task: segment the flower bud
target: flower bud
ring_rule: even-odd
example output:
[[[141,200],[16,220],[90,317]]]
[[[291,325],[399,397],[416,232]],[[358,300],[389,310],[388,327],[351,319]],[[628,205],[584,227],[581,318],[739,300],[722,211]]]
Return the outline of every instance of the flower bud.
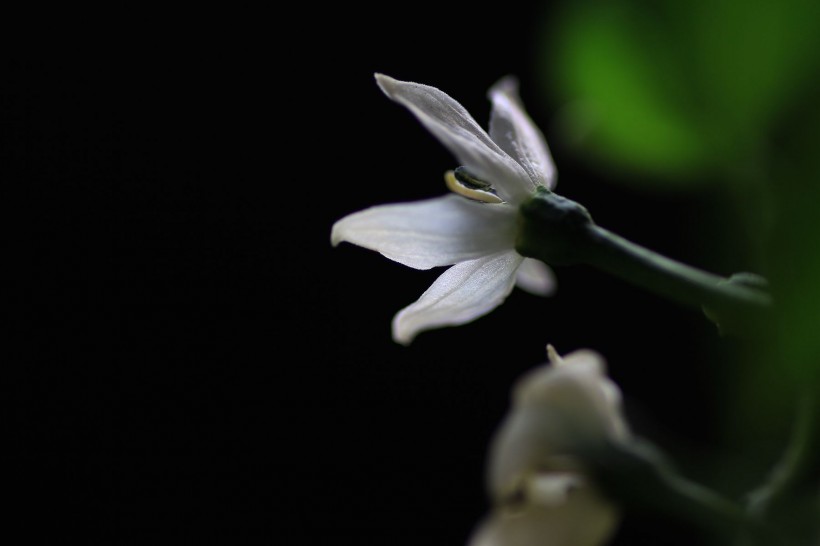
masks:
[[[595,546],[604,543],[613,532],[619,519],[618,509],[598,491],[584,467],[583,454],[601,445],[628,440],[630,434],[621,412],[619,388],[605,376],[605,363],[597,353],[585,349],[562,358],[549,346],[551,363],[534,369],[519,380],[513,391],[512,408],[492,440],[488,469],[488,486],[494,505],[493,513],[478,527],[471,540],[471,546]]]

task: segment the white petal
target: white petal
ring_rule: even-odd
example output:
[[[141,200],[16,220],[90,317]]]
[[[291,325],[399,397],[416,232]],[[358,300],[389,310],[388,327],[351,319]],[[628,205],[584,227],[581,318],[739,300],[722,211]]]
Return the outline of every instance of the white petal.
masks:
[[[393,339],[400,343],[407,344],[421,331],[438,327],[464,324],[486,314],[502,303],[514,285],[515,271],[523,258],[514,251],[508,251],[457,264],[445,271],[417,301],[399,312],[393,319]]]
[[[433,87],[416,83],[399,81],[381,74],[376,74],[377,83],[387,96],[408,108],[426,128],[434,134],[444,146],[448,148],[473,176],[492,184],[502,199],[515,204],[519,204],[531,195],[535,187],[530,178],[518,163],[500,148],[460,104],[443,92]]]
[[[516,213],[514,208],[505,204],[488,204],[475,202],[456,195],[447,196],[417,202],[377,206],[349,215],[335,223],[332,229],[331,240],[333,245],[346,241],[381,253],[388,258],[417,269],[428,269],[432,267],[452,264],[511,249],[514,245],[516,226]]]
[[[568,501],[571,493],[584,485],[584,479],[578,472],[547,472],[534,475],[529,479],[525,485],[525,496],[528,501],[541,506],[558,506]]]
[[[488,485],[494,496],[502,497],[518,487],[524,477],[546,468],[554,470],[566,469],[567,461],[584,449],[604,442],[625,440],[629,433],[621,410],[619,389],[605,374],[605,364],[601,356],[591,351],[578,351],[562,358],[559,364],[541,366],[530,371],[515,385],[513,396],[513,406],[492,440],[488,469]]]
[[[551,269],[541,261],[526,257],[517,271],[516,286],[530,293],[541,296],[548,296],[554,293],[556,286],[555,278]]]
[[[616,528],[620,515],[617,509],[590,487],[582,487],[568,493],[566,502],[557,505],[545,506],[534,503],[527,503],[522,507],[499,508],[478,527],[469,542],[469,546],[600,546],[606,543]]]
[[[591,401],[591,405],[598,414],[613,439],[620,440],[628,436],[629,432],[627,425],[622,413],[622,396],[620,388],[606,375],[606,362],[600,354],[594,351],[586,349],[580,349],[562,357],[559,366],[566,368],[563,373],[573,374],[575,382],[582,383]],[[542,396],[548,389],[541,389]]]
[[[621,399],[620,388],[606,375],[606,362],[600,354],[592,350],[582,349],[561,357],[556,364],[541,366],[530,371],[521,378],[514,388],[514,408],[534,407],[540,411],[560,409],[573,419],[587,421],[605,434],[620,436],[625,426],[621,412]]]
[[[518,93],[518,86],[515,79],[508,77],[501,80],[490,89],[489,96],[493,104],[490,125],[490,136],[504,151],[521,165],[536,185],[542,185],[550,189],[554,188],[556,181],[556,170],[543,134],[533,122],[524,109]]]

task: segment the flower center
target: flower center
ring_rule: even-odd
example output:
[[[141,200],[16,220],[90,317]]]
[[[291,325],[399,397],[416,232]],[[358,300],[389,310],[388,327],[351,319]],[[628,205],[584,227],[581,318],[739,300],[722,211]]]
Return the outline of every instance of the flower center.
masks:
[[[459,166],[453,171],[447,171],[445,174],[445,182],[448,189],[457,194],[472,200],[487,203],[503,203],[503,199],[499,198],[495,191],[490,184],[474,177],[467,173],[464,167]]]

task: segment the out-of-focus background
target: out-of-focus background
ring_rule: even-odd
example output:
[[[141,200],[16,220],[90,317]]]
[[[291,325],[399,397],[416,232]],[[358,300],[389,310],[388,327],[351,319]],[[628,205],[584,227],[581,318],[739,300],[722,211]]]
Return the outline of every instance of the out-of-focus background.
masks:
[[[317,8],[297,15],[246,12],[136,13],[66,38],[41,28],[42,38],[10,61],[0,96],[0,157],[7,184],[28,196],[12,246],[21,251],[21,288],[14,291],[21,374],[10,381],[13,423],[10,457],[21,469],[21,511],[68,516],[62,532],[109,544],[141,544],[206,536],[241,543],[320,542],[462,544],[490,506],[483,487],[486,446],[508,406],[509,388],[522,372],[544,361],[547,342],[562,352],[591,347],[606,357],[612,377],[622,386],[632,427],[664,448],[685,474],[740,499],[776,461],[788,435],[797,383],[813,385],[820,360],[820,216],[818,73],[819,10],[814,2],[632,2],[506,2],[490,10],[450,5]],[[558,192],[585,205],[599,224],[640,244],[717,274],[756,271],[770,278],[779,309],[767,332],[752,341],[723,338],[698,310],[681,307],[583,266],[556,269],[558,292],[546,300],[515,291],[501,308],[469,325],[423,333],[407,348],[390,341],[392,314],[416,299],[441,272],[412,270],[354,246],[329,247],[331,223],[370,205],[438,196],[454,159],[404,109],[385,98],[372,80],[374,72],[437,86],[462,103],[482,125],[489,119],[488,87],[507,73],[519,77],[523,102],[548,139],[559,173]],[[627,514],[613,544],[692,544],[708,538],[684,522]],[[28,530],[34,538],[54,530],[44,525]]]

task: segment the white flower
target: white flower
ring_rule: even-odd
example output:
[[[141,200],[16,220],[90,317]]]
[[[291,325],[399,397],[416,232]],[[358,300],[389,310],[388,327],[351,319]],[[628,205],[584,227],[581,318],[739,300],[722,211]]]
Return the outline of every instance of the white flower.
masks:
[[[624,442],[630,435],[620,409],[620,390],[605,375],[603,358],[591,351],[577,351],[562,359],[549,347],[551,364],[537,368],[522,378],[514,389],[512,408],[493,439],[488,464],[488,488],[494,503],[493,512],[478,527],[471,538],[470,546],[596,546],[604,543],[614,531],[619,519],[618,509],[599,493],[587,475],[578,456],[580,452],[605,442]]]
[[[345,217],[333,226],[331,240],[334,245],[346,241],[381,253],[391,259],[417,269],[451,265],[416,302],[400,311],[393,319],[393,338],[406,345],[422,330],[467,323],[489,312],[503,302],[515,284],[532,293],[548,296],[554,289],[553,273],[541,262],[523,257],[514,250],[518,206],[531,197],[537,186],[554,187],[556,175],[554,165],[542,134],[525,112],[518,96],[516,82],[510,78],[503,79],[489,90],[492,107],[489,136],[462,106],[442,91],[430,86],[399,81],[377,73],[377,83],[388,97],[405,106],[452,152],[463,167],[446,175],[447,186],[457,194],[422,201],[373,207]]]

